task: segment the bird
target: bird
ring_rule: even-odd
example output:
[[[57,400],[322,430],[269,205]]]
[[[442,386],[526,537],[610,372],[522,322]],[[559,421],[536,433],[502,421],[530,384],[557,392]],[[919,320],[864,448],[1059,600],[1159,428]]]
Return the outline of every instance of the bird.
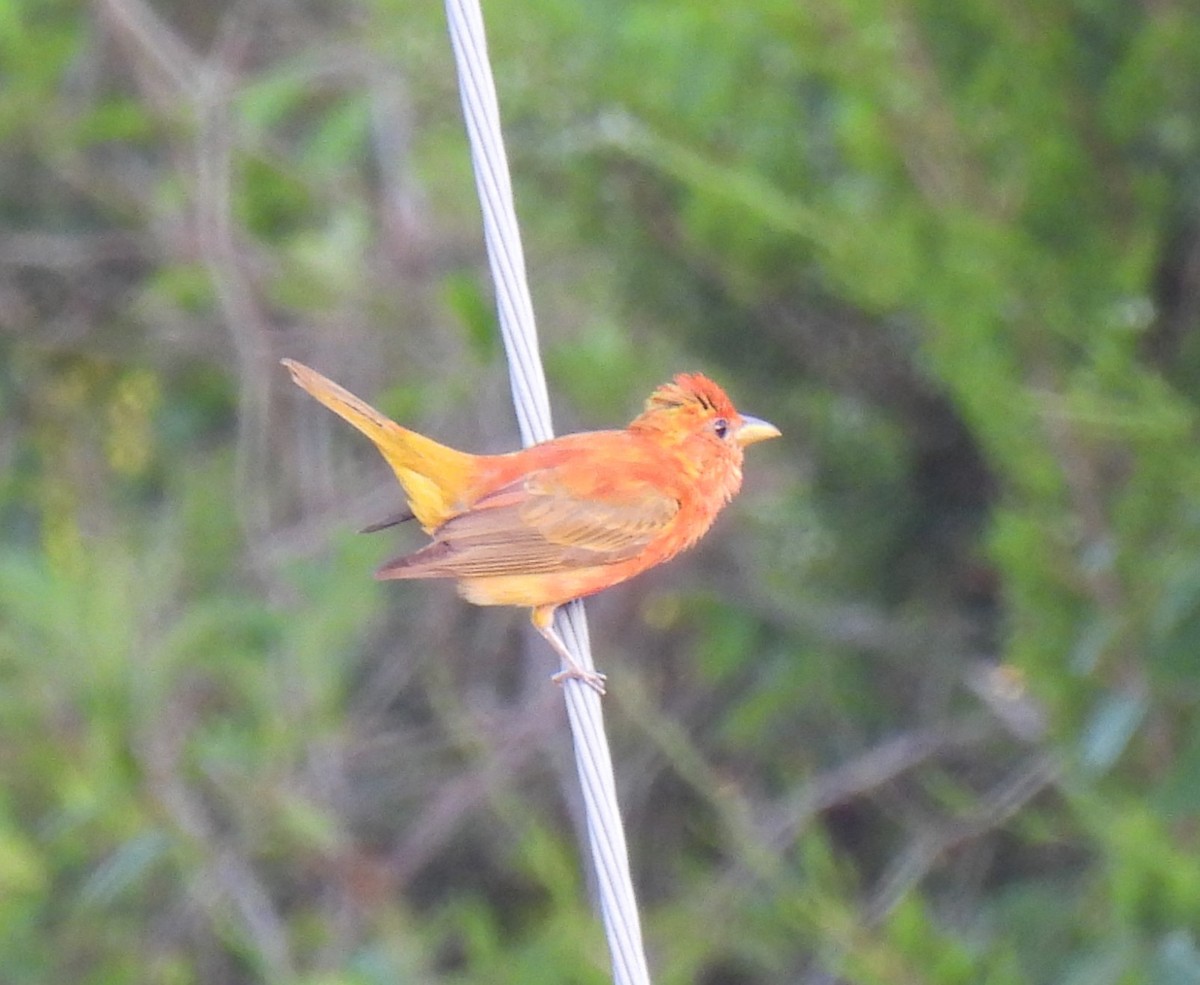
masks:
[[[682,373],[653,391],[640,414],[625,428],[567,434],[506,454],[473,454],[449,447],[393,421],[319,372],[293,359],[281,360],[296,384],[367,437],[390,466],[407,497],[408,509],[364,530],[381,530],[414,517],[431,539],[427,546],[384,563],[376,572],[376,579],[454,578],[459,594],[472,604],[529,607],[533,625],[561,659],[564,669],[552,676],[559,684],[574,678],[604,695],[606,675],[581,667],[553,628],[554,610],[567,602],[597,593],[664,562],[698,542],[741,487],[744,447],[782,434],[773,424],[738,412],[721,386],[699,373]]]

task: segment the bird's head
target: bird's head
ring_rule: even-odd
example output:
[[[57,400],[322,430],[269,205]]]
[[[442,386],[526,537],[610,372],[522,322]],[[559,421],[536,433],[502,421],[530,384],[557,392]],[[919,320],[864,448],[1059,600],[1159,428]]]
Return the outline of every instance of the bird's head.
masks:
[[[763,420],[739,413],[723,389],[716,383],[701,374],[678,374],[672,382],[657,388],[647,400],[645,410],[630,424],[630,430],[650,434],[660,441],[683,447],[700,470],[705,471],[724,466],[731,472],[729,496],[740,486],[740,470],[744,446],[781,435],[777,428]]]

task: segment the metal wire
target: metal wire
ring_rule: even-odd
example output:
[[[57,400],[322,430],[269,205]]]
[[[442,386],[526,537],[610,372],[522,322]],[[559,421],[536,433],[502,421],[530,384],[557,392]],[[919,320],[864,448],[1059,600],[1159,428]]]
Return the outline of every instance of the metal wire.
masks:
[[[484,227],[485,240],[496,291],[500,323],[519,426],[526,446],[553,437],[549,400],[540,357],[532,303],[526,279],[524,260],[479,0],[445,0]],[[585,806],[589,841],[596,872],[600,907],[611,954],[614,982],[618,985],[650,985],[640,926],[599,695],[578,680],[568,679],[563,688]],[[582,667],[593,669],[586,619],[582,603],[577,600],[557,610],[555,628]]]

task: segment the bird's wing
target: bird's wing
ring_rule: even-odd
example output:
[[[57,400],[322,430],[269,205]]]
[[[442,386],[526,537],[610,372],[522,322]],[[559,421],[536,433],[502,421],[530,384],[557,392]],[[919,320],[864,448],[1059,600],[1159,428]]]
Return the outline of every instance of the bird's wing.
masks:
[[[635,556],[670,527],[681,505],[678,500],[660,491],[650,479],[623,479],[618,490],[594,474],[552,468],[539,471],[484,496],[466,512],[456,516],[436,531],[433,545],[383,566],[380,577],[412,577],[431,576],[476,577],[549,573],[610,564]]]

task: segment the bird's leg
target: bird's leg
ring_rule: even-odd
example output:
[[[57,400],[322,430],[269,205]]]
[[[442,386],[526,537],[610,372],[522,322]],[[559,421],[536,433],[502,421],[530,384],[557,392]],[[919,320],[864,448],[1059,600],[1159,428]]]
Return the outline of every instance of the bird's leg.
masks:
[[[560,657],[566,665],[565,669],[553,675],[551,679],[556,683],[562,684],[566,679],[578,679],[602,696],[606,693],[606,675],[585,669],[578,663],[554,629],[552,624],[553,616],[556,606],[537,606],[532,611],[532,621],[534,626]]]

